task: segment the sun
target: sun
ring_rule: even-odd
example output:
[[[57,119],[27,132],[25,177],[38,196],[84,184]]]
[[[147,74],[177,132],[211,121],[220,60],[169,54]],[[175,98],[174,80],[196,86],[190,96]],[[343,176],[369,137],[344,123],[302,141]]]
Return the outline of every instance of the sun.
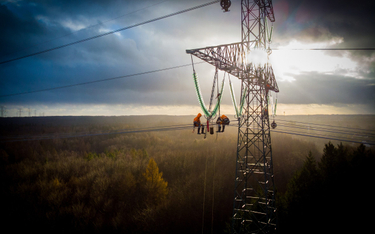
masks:
[[[322,74],[336,74],[340,70],[345,69],[350,74],[356,76],[355,71],[357,70],[358,64],[350,59],[347,52],[343,51],[333,53],[332,51],[324,50],[334,44],[332,41],[313,43],[307,43],[294,40],[287,45],[274,49],[270,59],[271,63],[273,66],[276,77],[278,81],[294,81],[294,75],[299,75],[305,72],[314,72]],[[338,39],[337,41],[341,43]]]

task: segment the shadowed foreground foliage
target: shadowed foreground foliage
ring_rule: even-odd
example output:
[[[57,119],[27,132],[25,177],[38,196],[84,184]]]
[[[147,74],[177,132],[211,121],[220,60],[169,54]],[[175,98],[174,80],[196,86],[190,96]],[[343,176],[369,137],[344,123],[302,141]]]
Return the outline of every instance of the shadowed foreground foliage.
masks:
[[[374,176],[373,171],[375,164],[375,156],[370,150],[366,150],[365,146],[361,145],[356,149],[346,147],[341,144],[336,146],[328,142],[325,146],[321,160],[317,163],[310,153],[307,157],[302,169],[298,171],[290,181],[286,192],[279,201],[279,228],[282,233],[365,233],[372,229],[371,224],[375,206],[373,196],[371,196]]]

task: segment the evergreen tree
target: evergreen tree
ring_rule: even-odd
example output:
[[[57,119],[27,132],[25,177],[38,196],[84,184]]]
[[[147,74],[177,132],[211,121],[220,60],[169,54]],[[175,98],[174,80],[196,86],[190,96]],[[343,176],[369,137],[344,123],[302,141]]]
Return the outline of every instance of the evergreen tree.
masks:
[[[285,227],[292,233],[298,232],[305,229],[305,227],[309,226],[309,228],[313,233],[314,227],[310,224],[318,222],[315,209],[319,205],[317,199],[316,199],[320,192],[319,188],[321,181],[314,157],[310,151],[301,170],[297,172],[288,184],[288,187],[283,200],[284,206],[280,208],[282,213],[280,223],[282,231]],[[311,212],[315,210],[315,214]]]

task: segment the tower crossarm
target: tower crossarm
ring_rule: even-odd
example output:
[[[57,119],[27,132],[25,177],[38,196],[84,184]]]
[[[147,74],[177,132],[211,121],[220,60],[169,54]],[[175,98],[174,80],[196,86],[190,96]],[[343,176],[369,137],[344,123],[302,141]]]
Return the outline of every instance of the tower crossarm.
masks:
[[[209,47],[194,49],[186,50],[186,53],[191,54],[207,62],[221,70],[225,71],[239,78],[243,75],[243,67],[242,63],[243,53],[242,44],[241,42],[235,43]]]
[[[265,8],[266,14],[267,12],[267,16],[271,22],[275,22],[275,18],[273,10],[272,1],[273,0],[254,0],[260,8]]]
[[[250,79],[253,84],[267,87],[267,89],[277,92],[279,92],[278,86],[275,77],[272,67],[269,63],[262,65],[246,64],[246,57],[247,55],[244,48],[248,48],[252,42],[246,42],[242,43],[236,43],[207,47],[203,48],[193,49],[186,50],[186,53],[191,54],[203,60],[216,67],[220,70],[227,72],[232,75],[240,79]]]

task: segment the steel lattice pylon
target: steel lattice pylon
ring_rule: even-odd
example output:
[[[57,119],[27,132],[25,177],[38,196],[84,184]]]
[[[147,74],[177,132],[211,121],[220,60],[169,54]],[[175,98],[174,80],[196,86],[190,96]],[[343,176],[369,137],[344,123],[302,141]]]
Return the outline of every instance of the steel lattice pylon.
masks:
[[[241,83],[241,97],[245,96],[241,114],[238,118],[238,135],[236,161],[235,190],[232,223],[232,233],[271,233],[275,231],[276,225],[275,191],[272,156],[272,151],[268,107],[269,91],[279,92],[272,66],[267,62],[263,64],[255,64],[247,61],[253,54],[253,50],[260,49],[270,54],[269,43],[270,36],[267,30],[267,21],[275,22],[272,4],[272,0],[241,0],[241,42],[231,44],[187,50],[186,52],[195,56],[240,79]]]

